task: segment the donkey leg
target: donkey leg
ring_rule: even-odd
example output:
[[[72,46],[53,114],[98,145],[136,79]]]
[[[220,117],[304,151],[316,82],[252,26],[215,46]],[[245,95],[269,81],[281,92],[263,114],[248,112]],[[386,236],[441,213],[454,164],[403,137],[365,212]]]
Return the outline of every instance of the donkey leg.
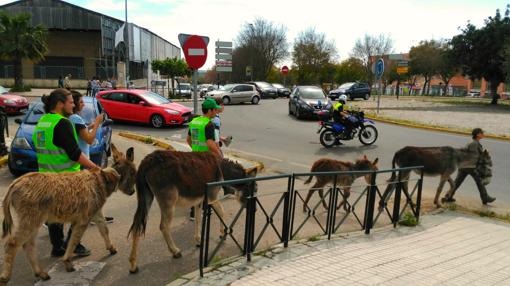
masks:
[[[434,200],[434,203],[438,209],[439,207],[440,209],[441,205],[439,201],[439,198],[444,185],[448,179],[443,176],[442,176],[440,180],[440,182],[438,188],[437,188]]]
[[[199,204],[195,206],[194,207],[195,220],[194,237],[196,247],[200,247],[201,241],[201,231],[200,233],[201,227],[201,222],[202,216],[200,206],[200,204]]]
[[[174,212],[174,206],[170,206],[164,209],[161,209],[161,216],[160,229],[167,244],[168,249],[172,253],[174,258],[178,258],[182,257],[181,251],[180,250],[175,244],[171,235],[171,223],[173,218]]]
[[[350,196],[350,188],[352,187],[345,187],[344,190],[342,198],[342,201],[339,206],[338,204],[337,210],[341,208],[343,205],[343,209],[346,211],[349,211],[349,209],[347,205],[347,201]]]
[[[70,240],[68,242],[66,250],[64,255],[62,258],[65,268],[67,272],[71,272],[75,271],[75,269],[70,259],[78,243],[80,242],[83,235],[87,227],[89,222],[85,221],[86,222],[73,223],[72,226],[72,232]]]
[[[133,239],[132,243],[132,247],[129,259],[130,264],[130,268],[129,272],[133,274],[138,272],[139,270],[137,266],[137,250],[140,238],[140,236],[137,232],[133,232],[132,235],[132,239]]]
[[[36,244],[37,230],[32,233],[31,237],[23,246],[24,249],[27,257],[35,274],[35,276],[41,278],[42,280],[46,280],[50,279],[50,277],[47,272],[42,271],[37,258],[36,248]]]
[[[11,236],[9,236],[4,246],[4,264],[2,272],[0,275],[0,284],[6,284],[10,279],[12,272],[13,262],[15,257],[18,250],[27,240],[30,236],[32,229],[28,229],[26,225],[22,223],[23,219],[20,219],[21,224],[17,231]]]
[[[216,211],[223,221],[224,221],[224,210],[221,203],[219,201],[215,201],[212,205],[212,206]],[[225,229],[223,225],[223,224],[220,223],[220,231],[221,237],[225,237]]]
[[[109,231],[106,225],[106,223],[102,210],[100,210],[92,217],[92,221],[95,222],[102,237],[105,243],[106,249],[109,250],[110,254],[113,255],[117,253],[117,251],[113,245],[112,244],[109,237]]]
[[[328,210],[328,206],[325,200],[324,201],[324,196],[323,189],[322,189],[318,190],[318,191],[323,207],[327,210]],[[328,190],[331,192],[333,192],[333,189],[331,188]]]

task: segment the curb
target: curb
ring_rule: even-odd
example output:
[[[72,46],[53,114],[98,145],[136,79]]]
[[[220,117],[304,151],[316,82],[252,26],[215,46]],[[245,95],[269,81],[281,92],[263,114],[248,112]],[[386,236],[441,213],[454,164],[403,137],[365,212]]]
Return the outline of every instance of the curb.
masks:
[[[0,157],[0,168],[6,165],[8,161],[8,155],[3,155],[5,156]]]
[[[161,140],[152,137],[129,132],[119,132],[118,135],[127,138],[131,139],[136,140],[143,143],[150,144],[169,150],[174,151],[178,151],[171,145]],[[228,154],[233,158],[238,158],[246,161],[250,163],[255,166],[244,170],[248,173],[256,169],[258,173],[264,169],[264,165],[259,162],[250,160],[243,158],[236,154]]]
[[[408,127],[428,130],[441,132],[454,134],[471,136],[471,132],[462,131],[444,127],[439,127],[429,126],[425,124],[415,124],[402,122],[398,120],[389,119],[383,118],[379,118],[375,116],[367,114],[365,117],[379,122]],[[487,138],[505,141],[510,141],[510,137],[505,136],[501,135],[486,134],[484,138]]]

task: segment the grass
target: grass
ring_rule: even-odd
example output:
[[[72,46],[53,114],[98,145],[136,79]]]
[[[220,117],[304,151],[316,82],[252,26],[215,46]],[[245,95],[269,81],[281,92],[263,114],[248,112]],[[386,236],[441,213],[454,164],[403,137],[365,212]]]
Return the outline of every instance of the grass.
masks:
[[[316,236],[309,237],[307,240],[307,241],[312,242],[320,240],[321,236],[322,235],[314,235]]]
[[[149,137],[145,137],[143,142],[147,144],[153,144],[154,142],[154,140],[150,137],[152,136],[147,136]]]
[[[443,208],[453,211],[464,213],[477,215],[481,217],[488,218],[496,219],[510,223],[510,213],[503,214],[497,213],[493,211],[488,210],[470,209],[454,203],[453,203],[443,206]]]
[[[418,222],[415,216],[410,212],[406,212],[402,217],[399,222],[399,225],[407,226],[409,227],[413,227],[418,225]]]

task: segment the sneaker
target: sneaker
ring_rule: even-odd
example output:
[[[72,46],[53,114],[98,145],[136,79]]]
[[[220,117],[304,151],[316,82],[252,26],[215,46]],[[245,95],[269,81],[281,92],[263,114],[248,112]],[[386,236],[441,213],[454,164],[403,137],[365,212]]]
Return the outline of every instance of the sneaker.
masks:
[[[442,202],[447,202],[451,203],[456,202],[456,199],[452,198],[454,197],[449,197],[447,196],[442,198]]]
[[[194,221],[195,219],[195,213],[194,208],[193,206],[190,210],[190,221]]]
[[[113,223],[114,222],[114,218],[113,217],[105,216],[105,219],[106,223]]]
[[[91,251],[85,247],[84,247],[81,243],[77,245],[74,251],[74,254],[78,255],[76,256],[84,257],[89,256],[91,253]]]
[[[495,201],[497,199],[494,197],[492,197],[488,195],[487,196],[486,200],[482,202],[485,206],[487,203],[491,203]]]
[[[51,252],[51,256],[54,257],[62,257],[65,253],[65,248],[61,247],[57,248],[53,248]]]

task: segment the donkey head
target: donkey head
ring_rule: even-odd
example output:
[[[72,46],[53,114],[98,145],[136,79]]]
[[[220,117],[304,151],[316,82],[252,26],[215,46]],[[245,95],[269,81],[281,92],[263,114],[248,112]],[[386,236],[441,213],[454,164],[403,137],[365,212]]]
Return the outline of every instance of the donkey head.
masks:
[[[240,163],[235,162],[228,159],[222,159],[220,165],[223,175],[223,180],[230,180],[243,179],[253,177],[255,177],[257,173],[257,169],[256,168],[247,172]],[[226,186],[223,188],[233,191],[240,202],[243,203],[245,202],[245,198],[249,196],[252,189],[253,189],[253,193],[257,193],[257,183],[255,181],[251,182],[243,183]]]
[[[111,144],[111,148],[113,157],[113,163],[112,168],[115,169],[120,176],[120,181],[118,187],[122,192],[128,195],[132,195],[135,191],[134,187],[136,178],[136,167],[134,163],[134,152],[133,147],[129,148],[126,152],[126,157],[122,152],[118,151],[114,144]]]
[[[373,162],[368,159],[366,155],[364,155],[363,158],[356,160],[356,161],[353,168],[355,171],[377,171],[378,169],[377,165],[378,163],[378,158],[376,158]],[[364,176],[366,182],[369,184],[371,183],[371,178],[372,174],[368,174]]]

